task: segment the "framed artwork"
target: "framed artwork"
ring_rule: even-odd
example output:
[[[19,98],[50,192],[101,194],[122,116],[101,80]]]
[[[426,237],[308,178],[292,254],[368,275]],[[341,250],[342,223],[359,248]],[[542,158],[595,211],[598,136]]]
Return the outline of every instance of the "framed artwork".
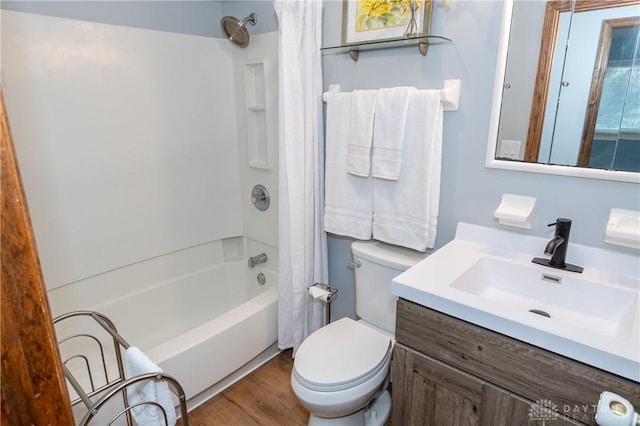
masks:
[[[343,45],[372,41],[400,38],[405,36],[425,34],[429,33],[432,0],[343,0],[343,26],[342,41]]]

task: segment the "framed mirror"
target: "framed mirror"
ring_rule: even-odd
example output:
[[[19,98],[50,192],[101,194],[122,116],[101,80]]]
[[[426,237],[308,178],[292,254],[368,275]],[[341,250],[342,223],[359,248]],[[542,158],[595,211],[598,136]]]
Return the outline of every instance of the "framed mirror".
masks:
[[[486,167],[640,183],[640,54],[640,0],[515,1],[507,0],[504,4],[489,137],[486,160]]]

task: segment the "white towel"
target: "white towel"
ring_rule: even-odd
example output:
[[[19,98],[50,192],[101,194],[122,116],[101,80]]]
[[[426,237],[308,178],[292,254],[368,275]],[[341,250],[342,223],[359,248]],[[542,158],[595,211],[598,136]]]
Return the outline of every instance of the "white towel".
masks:
[[[374,179],[374,207],[373,238],[379,240],[421,251],[434,247],[435,243],[440,190],[443,112],[439,90],[418,90],[411,97],[405,139],[402,173],[397,181]]]
[[[346,171],[351,174],[367,178],[370,174],[371,164],[371,153],[373,133],[375,105],[375,101],[377,90],[354,90],[352,94],[350,112]]]
[[[352,93],[328,93],[327,100],[325,163],[325,195],[324,228],[326,232],[342,235],[365,240],[370,239],[372,231],[373,185],[372,178],[359,177],[347,173],[344,167],[347,153],[351,99]]]
[[[405,125],[407,118],[410,95],[417,90],[413,87],[396,87],[392,88],[380,89],[376,97],[375,106],[375,118],[373,140],[372,175],[377,178],[395,180],[399,178],[402,165],[402,156],[405,137]]]
[[[152,401],[160,405],[166,414],[167,420],[167,426],[173,426],[176,422],[176,416],[175,409],[167,382],[163,381],[145,380],[130,385],[127,389],[128,402],[132,406],[138,403],[148,402]],[[149,359],[145,353],[138,348],[131,346],[125,351],[125,377],[128,379],[142,374],[151,373],[162,372],[162,369]],[[136,407],[132,408],[131,412],[138,426],[161,426],[165,425],[164,414],[160,408],[152,404],[144,404]]]

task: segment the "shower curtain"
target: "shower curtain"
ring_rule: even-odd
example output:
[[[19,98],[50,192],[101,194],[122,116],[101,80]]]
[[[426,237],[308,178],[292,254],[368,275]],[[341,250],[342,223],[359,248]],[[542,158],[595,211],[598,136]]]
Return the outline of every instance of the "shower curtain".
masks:
[[[324,171],[322,123],[322,86],[320,53],[322,0],[273,0],[279,26],[279,260],[279,349],[294,348],[294,353],[305,338],[324,324],[324,303],[311,298],[306,287],[318,282],[327,282],[328,273],[327,258],[327,241],[322,222],[322,211],[324,204]]]

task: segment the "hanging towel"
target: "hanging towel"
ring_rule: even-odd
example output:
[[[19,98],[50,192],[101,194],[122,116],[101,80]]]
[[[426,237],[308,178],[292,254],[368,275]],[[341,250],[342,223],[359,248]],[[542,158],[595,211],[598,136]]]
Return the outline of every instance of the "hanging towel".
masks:
[[[372,177],[393,180],[398,180],[402,164],[402,156],[405,139],[405,127],[407,118],[410,95],[417,90],[413,87],[397,87],[378,90],[375,102],[375,118],[373,140]]]
[[[344,166],[346,162],[352,93],[329,93],[327,97],[325,177],[325,195],[324,228],[326,232],[367,240],[371,238],[372,228],[372,208],[373,180],[369,177],[360,177],[347,173]]]
[[[176,422],[176,415],[174,406],[168,385],[165,381],[145,380],[133,384],[127,387],[128,402],[132,406],[139,403],[150,402],[154,402],[160,405],[166,414],[167,420],[167,426],[173,426]],[[128,379],[142,374],[151,373],[162,372],[162,369],[149,359],[146,354],[136,347],[130,346],[125,353],[125,377]],[[132,408],[131,412],[138,426],[161,426],[165,425],[164,414],[160,408],[152,404],[144,404],[136,407]]]
[[[371,164],[371,154],[374,120],[375,102],[377,90],[356,90],[352,92],[350,112],[346,171],[351,174],[367,178],[370,174]]]
[[[373,238],[379,240],[421,251],[434,247],[435,243],[440,190],[443,112],[439,90],[419,90],[412,94],[407,121],[403,159],[403,165],[401,175],[397,181],[374,179],[374,207]]]

